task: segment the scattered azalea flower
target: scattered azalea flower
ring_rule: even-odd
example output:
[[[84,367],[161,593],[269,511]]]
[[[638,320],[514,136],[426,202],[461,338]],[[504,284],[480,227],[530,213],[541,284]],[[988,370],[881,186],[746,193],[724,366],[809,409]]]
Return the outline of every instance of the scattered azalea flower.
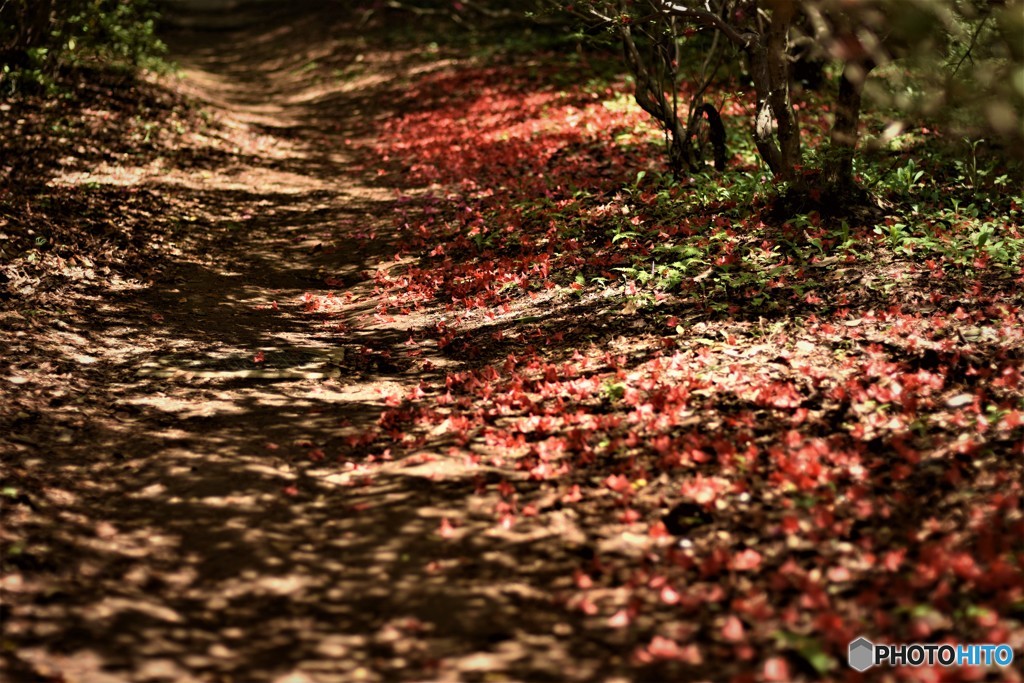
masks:
[[[618,493],[622,493],[630,490],[631,488],[630,481],[625,476],[619,475],[610,475],[603,481],[606,487]]]
[[[765,661],[762,672],[764,680],[771,683],[788,683],[793,680],[791,674],[788,662],[784,657],[772,657]]]
[[[680,602],[680,596],[678,592],[669,585],[662,586],[660,593],[660,600],[666,604],[673,605]]]
[[[620,609],[606,621],[611,628],[622,628],[628,626],[632,620],[627,609]]]
[[[455,535],[455,529],[447,517],[443,517],[438,528],[438,533],[442,538],[449,539]]]
[[[673,640],[657,635],[652,638],[652,639],[646,650],[652,657],[662,659],[674,659],[678,657],[680,653],[679,645]]]
[[[729,642],[736,643],[742,642],[746,636],[745,629],[740,619],[734,615],[729,615],[726,618],[721,629],[721,634],[724,639]]]
[[[739,571],[749,571],[757,569],[761,563],[762,557],[760,553],[752,549],[747,549],[740,552],[733,557],[731,564],[732,569]]]
[[[578,484],[573,484],[569,489],[562,497],[562,501],[566,503],[575,503],[582,500],[582,494]]]

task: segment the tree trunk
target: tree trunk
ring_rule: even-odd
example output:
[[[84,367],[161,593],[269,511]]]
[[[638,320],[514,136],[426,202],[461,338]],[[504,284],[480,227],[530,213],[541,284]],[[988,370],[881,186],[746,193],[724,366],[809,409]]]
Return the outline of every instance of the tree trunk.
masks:
[[[773,14],[772,22],[767,34],[767,62],[769,81],[771,89],[768,96],[777,124],[777,135],[781,157],[781,168],[779,172],[783,180],[789,181],[794,179],[796,168],[801,161],[800,131],[791,99],[788,52],[788,40],[792,15],[777,9]]]
[[[759,152],[773,173],[785,181],[793,180],[801,158],[800,133],[790,95],[789,69],[787,51],[788,34],[792,17],[791,12],[778,10],[773,14],[771,23],[766,33],[747,45],[747,52],[758,105],[754,128],[755,143]]]
[[[762,43],[762,38],[748,48],[748,57],[750,65],[750,74],[754,84],[755,94],[757,98],[757,108],[754,124],[754,141],[759,153],[773,174],[781,175],[783,170],[782,154],[774,135],[775,114],[770,96],[771,89],[766,47]]]
[[[858,139],[858,128],[864,82],[873,65],[869,62],[858,61],[847,63],[840,78],[835,113],[835,117],[830,137],[831,143],[830,155],[824,166],[824,182],[829,191],[838,196],[853,194],[856,188],[852,171],[854,155]]]

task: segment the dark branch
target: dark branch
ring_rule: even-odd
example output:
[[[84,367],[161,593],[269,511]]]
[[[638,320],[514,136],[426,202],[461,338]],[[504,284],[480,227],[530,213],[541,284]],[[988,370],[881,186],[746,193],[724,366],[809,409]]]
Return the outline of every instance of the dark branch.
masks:
[[[734,27],[717,15],[709,11],[691,8],[673,3],[666,0],[653,0],[654,4],[664,13],[692,21],[707,27],[717,29],[732,42],[743,49],[748,49],[753,39],[752,34],[742,34]]]

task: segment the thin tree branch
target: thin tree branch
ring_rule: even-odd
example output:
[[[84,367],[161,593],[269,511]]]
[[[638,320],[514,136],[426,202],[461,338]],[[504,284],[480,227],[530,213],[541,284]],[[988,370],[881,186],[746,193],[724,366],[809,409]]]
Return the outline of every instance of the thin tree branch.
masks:
[[[717,15],[709,11],[696,9],[676,4],[667,0],[656,0],[658,8],[663,12],[671,15],[690,20],[708,27],[716,29],[726,36],[730,41],[744,49],[748,49],[755,38],[752,34],[742,34],[734,27]]]
[[[986,12],[985,16],[980,21],[971,39],[969,46],[957,64],[953,71],[953,76],[956,76],[965,61],[970,57],[980,35],[986,23],[991,16],[991,12]]]

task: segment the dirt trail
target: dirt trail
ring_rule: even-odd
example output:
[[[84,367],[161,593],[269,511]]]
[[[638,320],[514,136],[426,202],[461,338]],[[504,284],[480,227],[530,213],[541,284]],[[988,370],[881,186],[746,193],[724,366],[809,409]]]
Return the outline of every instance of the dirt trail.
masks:
[[[424,68],[408,52],[375,49],[351,23],[281,14],[253,18],[236,32],[177,32],[169,40],[183,71],[177,86],[201,101],[218,125],[194,137],[194,163],[111,163],[62,175],[56,182],[113,184],[158,191],[173,199],[183,231],[164,269],[151,284],[124,282],[93,302],[87,321],[53,330],[52,347],[35,350],[68,365],[73,395],[42,414],[21,413],[10,429],[8,472],[30,494],[6,507],[10,533],[29,539],[5,575],[4,664],[7,680],[122,681],[312,681],[494,677],[587,678],[611,655],[597,642],[572,642],[573,627],[551,610],[547,589],[553,575],[566,580],[578,559],[564,542],[570,521],[498,537],[489,514],[476,521],[458,518],[494,497],[472,495],[484,471],[468,472],[445,459],[415,463],[340,463],[317,456],[378,420],[386,393],[416,385],[417,369],[387,362],[387,348],[405,342],[403,329],[373,323],[372,283],[363,275],[391,255],[387,235],[392,196],[355,152],[385,111],[373,102],[411,68]],[[304,293],[322,294],[325,273],[344,285],[334,296],[343,303],[326,319],[304,312]],[[457,521],[456,538],[444,539],[436,532],[444,516]],[[377,241],[354,238],[377,230]]]

